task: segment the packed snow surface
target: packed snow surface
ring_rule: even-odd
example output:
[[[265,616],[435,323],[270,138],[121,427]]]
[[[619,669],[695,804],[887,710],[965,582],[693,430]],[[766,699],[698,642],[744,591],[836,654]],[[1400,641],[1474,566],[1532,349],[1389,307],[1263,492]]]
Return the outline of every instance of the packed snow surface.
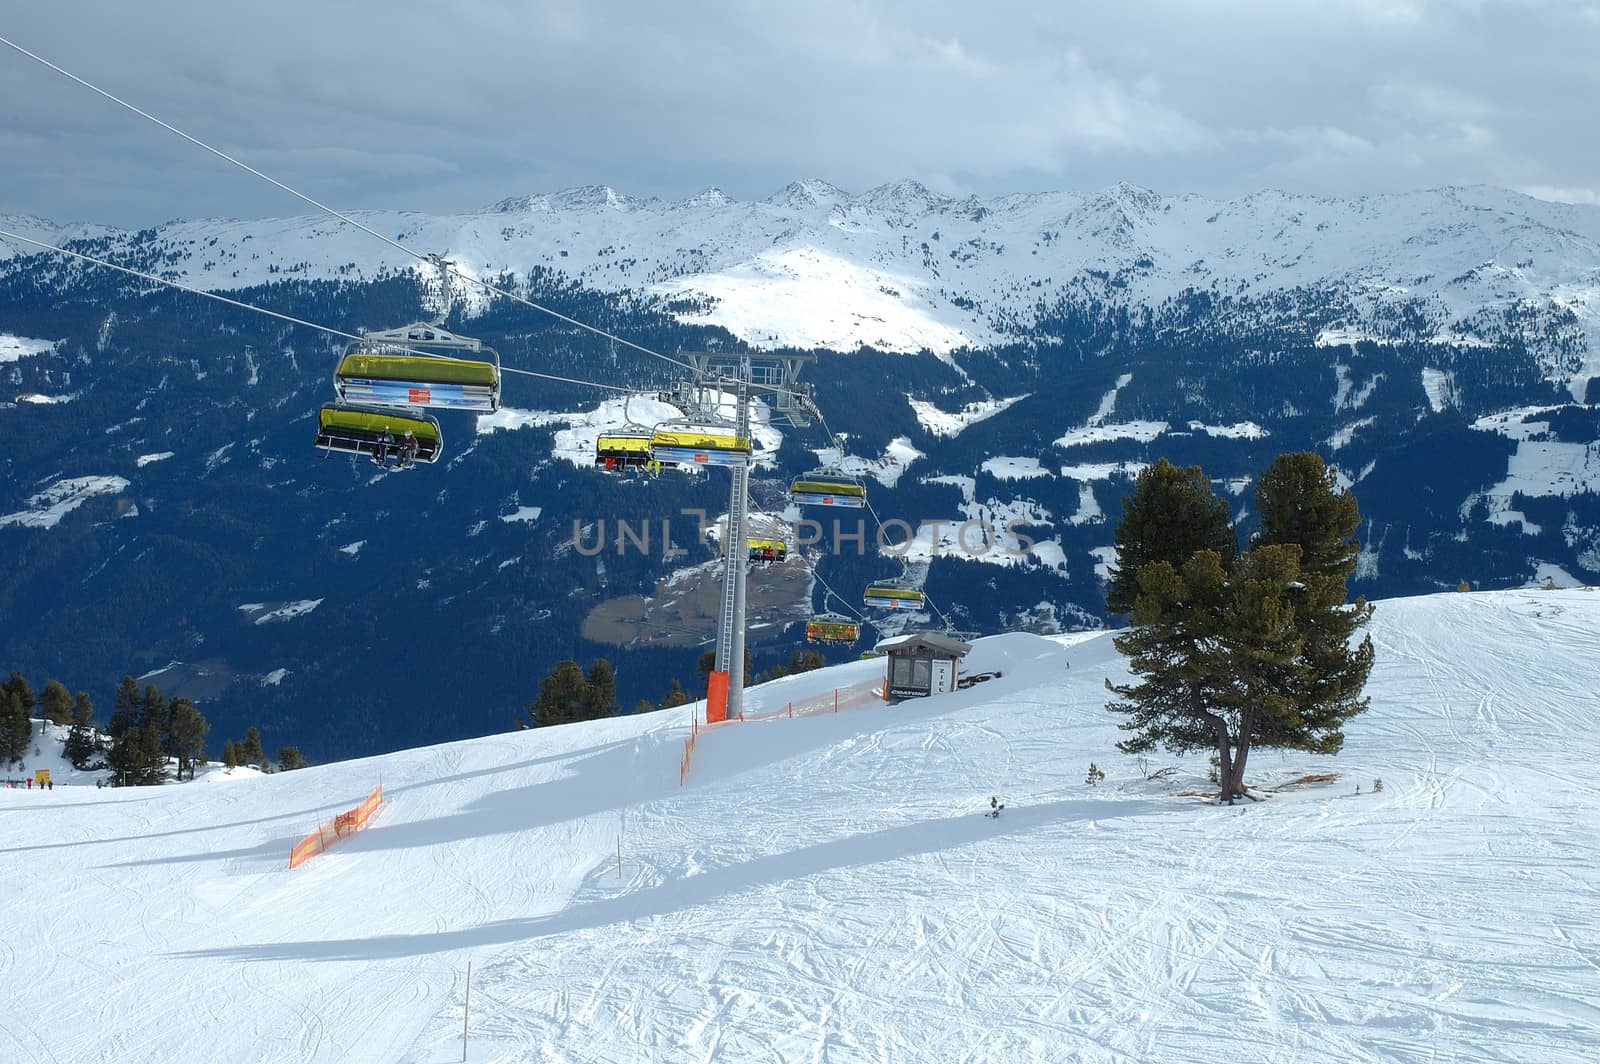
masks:
[[[472,961],[470,1060],[1590,1061],[1600,1057],[1600,838],[1594,831],[1593,715],[1600,593],[1578,590],[1450,594],[1378,604],[1371,711],[1351,723],[1339,758],[1256,751],[1247,774],[1263,790],[1315,771],[1339,775],[1231,809],[1178,793],[1204,789],[1204,756],[1150,760],[1179,770],[1154,782],[1117,751],[1102,680],[1125,675],[1105,634],[1064,643],[1021,633],[979,640],[964,669],[1005,674],[964,692],[887,707],[869,697],[881,664],[860,661],[751,689],[749,715],[844,689],[851,709],[702,729],[685,786],[678,784],[690,709],[502,735],[204,788],[0,790],[4,821],[1,1060],[163,1062],[188,1054],[221,1061],[429,1062],[459,1059],[468,960]],[[285,866],[293,842],[335,811],[351,807],[382,778],[387,800],[368,828],[292,873]],[[1083,783],[1090,760],[1108,775],[1097,788]],[[992,794],[1007,804],[997,820],[984,815]]]

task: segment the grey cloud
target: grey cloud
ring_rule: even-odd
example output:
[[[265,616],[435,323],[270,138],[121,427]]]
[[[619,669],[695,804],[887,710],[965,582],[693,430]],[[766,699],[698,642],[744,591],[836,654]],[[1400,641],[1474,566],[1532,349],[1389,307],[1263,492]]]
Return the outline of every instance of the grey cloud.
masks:
[[[821,175],[852,190],[911,175],[954,193],[1101,187],[1122,179],[1168,191],[1231,195],[1271,185],[1300,191],[1349,194],[1452,183],[1489,182],[1582,200],[1600,186],[1600,147],[1590,135],[1600,94],[1600,5],[1542,2],[1346,0],[1147,0],[1122,4],[955,3],[951,0],[819,0],[805,5],[477,0],[320,3],[113,5],[67,0],[18,12],[1,33],[289,181],[346,206],[468,210],[511,195],[604,181],[633,194],[679,198],[714,184],[740,199],[764,197],[800,175]],[[295,202],[19,56],[1,49],[0,210],[136,225],[183,215],[265,215],[299,211]]]

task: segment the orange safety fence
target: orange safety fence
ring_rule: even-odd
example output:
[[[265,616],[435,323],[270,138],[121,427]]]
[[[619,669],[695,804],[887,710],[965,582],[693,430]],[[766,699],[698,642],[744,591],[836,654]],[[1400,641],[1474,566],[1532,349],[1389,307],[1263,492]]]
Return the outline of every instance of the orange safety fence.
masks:
[[[291,851],[289,868],[294,869],[325,850],[341,837],[354,832],[362,828],[383,801],[382,788],[380,783],[362,802],[353,808],[337,814],[331,820],[318,825],[317,829],[300,840]]]
[[[697,713],[691,720],[691,736],[685,740],[685,747],[683,756],[680,763],[680,786],[685,783],[690,767],[699,728]]]
[[[883,679],[871,679],[848,687],[838,688],[804,699],[785,703],[780,707],[765,708],[758,710],[742,710],[738,717],[731,720],[707,723],[730,724],[745,721],[778,719],[838,712],[842,709],[861,708],[883,702]],[[699,717],[697,713],[692,719],[690,737],[685,740],[683,753],[680,763],[680,786],[686,782],[700,728]]]
[[[875,678],[846,687],[836,688],[811,697],[757,710],[744,710],[740,719],[752,720],[807,716],[865,707],[883,702],[883,679]]]

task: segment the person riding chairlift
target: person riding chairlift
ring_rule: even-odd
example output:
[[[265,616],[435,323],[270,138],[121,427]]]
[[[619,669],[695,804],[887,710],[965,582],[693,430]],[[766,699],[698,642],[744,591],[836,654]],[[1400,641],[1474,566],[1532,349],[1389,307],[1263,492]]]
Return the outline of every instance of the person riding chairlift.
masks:
[[[419,452],[419,442],[414,435],[413,431],[408,429],[398,445],[398,468],[405,468],[411,465]]]
[[[372,458],[373,464],[386,468],[389,455],[395,444],[395,440],[387,425],[382,431],[374,446]]]

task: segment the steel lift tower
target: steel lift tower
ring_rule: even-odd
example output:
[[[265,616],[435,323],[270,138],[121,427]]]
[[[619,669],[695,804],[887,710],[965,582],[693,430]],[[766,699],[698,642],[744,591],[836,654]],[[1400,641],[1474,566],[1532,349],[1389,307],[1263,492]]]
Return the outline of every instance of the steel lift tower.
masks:
[[[809,387],[798,380],[803,365],[816,359],[813,355],[705,352],[679,353],[696,368],[694,380],[679,390],[687,405],[705,408],[705,393],[712,391],[719,406],[722,395],[732,391],[737,403],[736,432],[740,438],[750,438],[750,398],[773,398],[773,417],[797,428],[812,424],[814,408]],[[738,717],[742,713],[748,560],[745,552],[749,462],[732,466],[727,525],[725,529],[721,603],[715,660],[707,704],[707,723]]]

